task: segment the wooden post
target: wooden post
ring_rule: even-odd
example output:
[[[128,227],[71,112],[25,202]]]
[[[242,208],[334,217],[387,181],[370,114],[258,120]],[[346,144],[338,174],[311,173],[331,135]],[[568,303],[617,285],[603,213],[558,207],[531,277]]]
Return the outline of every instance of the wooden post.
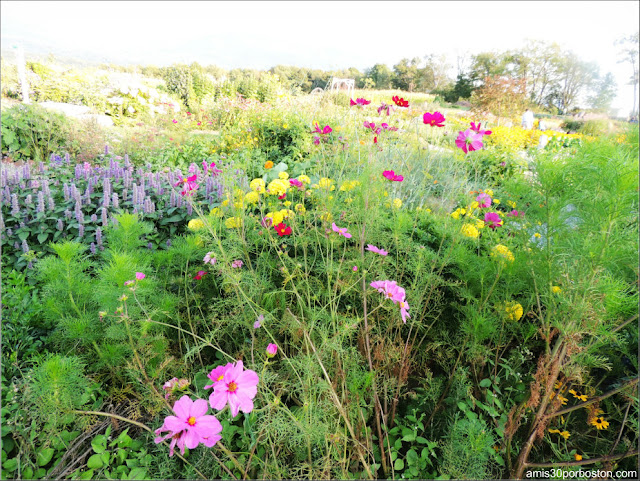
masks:
[[[14,45],[13,47],[16,51],[16,59],[19,79],[21,86],[23,103],[27,104],[31,104],[29,97],[29,90],[26,75],[26,69],[24,53],[22,46],[18,45]]]

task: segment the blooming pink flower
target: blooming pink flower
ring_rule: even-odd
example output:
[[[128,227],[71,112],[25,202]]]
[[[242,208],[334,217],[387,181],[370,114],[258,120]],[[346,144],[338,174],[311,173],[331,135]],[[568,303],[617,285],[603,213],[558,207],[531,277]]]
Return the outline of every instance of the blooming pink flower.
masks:
[[[213,415],[205,415],[208,409],[207,402],[200,399],[193,401],[188,395],[184,395],[174,405],[173,409],[176,415],[166,417],[162,427],[154,431],[158,437],[153,441],[158,444],[167,439],[171,438],[169,456],[173,456],[175,446],[179,446],[182,456],[185,452],[185,446],[192,450],[202,443],[211,448],[222,438],[219,434],[222,430],[222,425]],[[170,431],[165,436],[159,436],[163,431]]]
[[[492,204],[492,200],[490,196],[486,193],[482,193],[476,197],[476,201],[478,202],[480,208],[484,208],[488,207]]]
[[[176,124],[179,122],[175,119],[174,119],[171,121],[175,124]]]
[[[365,250],[373,252],[379,254],[383,256],[387,256],[388,254],[388,252],[373,245],[369,244],[367,244],[367,248]]]
[[[380,106],[377,110],[377,111],[379,115],[384,111],[386,111],[386,115],[389,116],[391,111],[395,111],[396,108],[395,105],[385,104],[387,103],[382,102]]]
[[[489,212],[485,214],[484,221],[491,229],[494,229],[503,225],[503,221],[502,220],[498,214],[493,212]]]
[[[313,141],[314,145],[319,145],[320,143],[320,139],[321,141],[320,137],[316,136],[314,136]]]
[[[212,171],[210,172],[215,176],[222,172],[221,170],[216,168],[216,166],[215,162],[212,162],[208,165],[206,161],[202,161],[204,172],[206,175],[208,171]]]
[[[243,265],[243,261],[241,260],[234,260],[231,265],[232,268],[241,268]]]
[[[406,319],[411,317],[408,312],[409,308],[410,308],[408,302],[405,300],[402,301],[399,301],[398,305],[399,304],[401,316],[404,323],[406,323]]]
[[[314,126],[315,130],[314,132],[324,135],[328,134],[332,132],[332,128],[328,125],[321,129],[318,123],[315,123]]]
[[[350,105],[353,106],[364,106],[369,104],[372,102],[362,98],[357,98],[355,102],[354,103],[353,99],[350,99]]]
[[[226,368],[223,374],[223,379],[214,385],[214,391],[209,398],[209,402],[212,408],[219,410],[223,409],[228,403],[232,414],[235,417],[240,410],[245,413],[250,413],[253,409],[253,399],[257,393],[257,385],[259,381],[258,375],[253,370],[244,370],[243,361],[237,361],[236,364]]]
[[[146,277],[144,273],[138,272],[137,273],[136,271],[135,276],[137,280],[141,280],[145,278]]]
[[[203,389],[207,389],[215,387],[216,384],[223,381],[225,372],[228,368],[233,367],[233,363],[227,363],[226,365],[222,365],[215,368],[207,375],[213,383],[209,385],[205,385]]]
[[[261,323],[264,319],[264,315],[260,314],[257,319],[254,323],[253,325],[254,329],[257,329],[261,327]]]
[[[271,343],[267,345],[266,351],[267,357],[270,358],[275,356],[277,352],[278,348],[279,347],[275,344]]]
[[[198,273],[192,278],[196,280],[201,280],[204,276],[208,274],[208,272],[206,271],[198,271]]]
[[[199,185],[197,183],[197,174],[193,175],[182,179],[174,185],[174,187],[183,186],[183,190],[181,191],[181,195],[185,196],[186,195],[191,195],[191,192],[198,189]]]
[[[383,176],[390,181],[393,181],[400,182],[404,180],[404,176],[396,174],[393,170],[385,170],[387,171],[383,171]]]
[[[212,254],[214,254],[214,252],[207,252],[207,253],[203,259],[203,262],[206,264],[211,263],[209,264],[213,265],[216,263],[217,259],[214,257],[212,257]]]
[[[470,129],[468,129],[463,132],[461,130],[455,142],[457,147],[461,148],[465,153],[481,149],[483,146],[482,139],[482,135],[474,132]]]
[[[371,123],[365,120],[363,124],[366,129],[369,129],[377,135],[378,135],[381,133],[381,129],[380,127],[376,128],[376,124],[375,123]]]
[[[370,284],[371,287],[375,288],[387,298],[391,299],[395,303],[396,303],[405,299],[406,293],[404,289],[397,285],[395,281],[384,280],[386,281],[375,281]]]
[[[289,183],[294,186],[300,189],[304,187],[302,182],[297,179],[289,179]]]
[[[441,113],[437,111],[433,113],[426,112],[423,116],[423,123],[432,126],[439,127],[443,127],[446,119]]]
[[[355,272],[357,272],[358,268],[357,266],[353,266],[352,270]]]
[[[513,217],[524,216],[524,212],[518,212],[517,210],[513,209],[513,210],[505,215],[508,217]]]
[[[481,127],[481,123],[478,123],[477,125],[473,122],[470,123],[471,126],[471,130],[476,132],[481,135],[491,135],[493,131],[486,130],[482,130]]]
[[[346,238],[351,238],[353,234],[348,233],[347,230],[349,228],[340,228],[334,223],[332,223],[332,230],[340,235],[344,236]]]

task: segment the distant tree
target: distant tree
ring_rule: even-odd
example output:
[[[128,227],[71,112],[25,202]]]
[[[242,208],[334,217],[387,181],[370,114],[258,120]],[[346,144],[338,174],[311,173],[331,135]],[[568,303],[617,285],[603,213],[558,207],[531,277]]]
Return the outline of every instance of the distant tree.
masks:
[[[575,107],[580,95],[592,82],[598,75],[598,68],[596,64],[582,61],[572,52],[569,52],[560,59],[558,69],[558,80],[557,85],[554,89],[555,105],[562,113],[568,112]]]
[[[472,80],[467,75],[460,73],[457,77],[455,84],[451,87],[434,91],[434,93],[441,95],[446,102],[455,103],[462,99],[467,99],[471,98],[474,88]]]
[[[517,79],[506,76],[491,76],[484,79],[483,86],[475,90],[470,98],[473,105],[472,109],[480,113],[491,112],[500,118],[516,116],[526,108],[528,102],[526,88],[526,81],[523,79]]]
[[[620,46],[620,50],[619,54],[622,58],[617,63],[629,62],[631,65],[632,76],[631,74],[628,85],[632,85],[634,93],[632,110],[631,115],[637,117],[638,113],[638,103],[637,90],[639,82],[639,75],[638,71],[639,59],[639,32],[636,32],[635,34],[623,37],[616,41],[616,45]]]
[[[404,58],[398,64],[394,65],[394,77],[392,81],[393,87],[399,89],[411,92],[416,88],[419,75],[418,66],[420,62],[420,59],[416,57],[411,60]]]
[[[537,40],[529,40],[523,48],[510,53],[511,61],[509,66],[511,73],[514,77],[527,79],[527,91],[532,102],[539,106],[544,105],[545,99],[560,77],[559,70],[562,58],[564,54],[556,43],[547,43]]]
[[[426,64],[418,73],[418,89],[428,92],[437,91],[446,88],[447,84],[451,82],[447,74],[450,66],[445,55],[441,55],[429,54],[424,57]]]
[[[373,80],[376,89],[383,90],[391,88],[392,84],[393,77],[393,73],[386,64],[376,64],[368,70],[367,69],[366,75]]]
[[[472,80],[475,87],[481,86],[486,78],[505,75],[507,72],[507,65],[509,62],[509,58],[505,53],[489,52],[483,52],[471,57],[471,65],[469,71],[469,78]]]
[[[589,97],[588,101],[591,107],[595,110],[603,112],[608,112],[611,108],[612,103],[616,96],[617,86],[613,74],[609,72],[601,79],[594,82],[593,89],[593,94]]]

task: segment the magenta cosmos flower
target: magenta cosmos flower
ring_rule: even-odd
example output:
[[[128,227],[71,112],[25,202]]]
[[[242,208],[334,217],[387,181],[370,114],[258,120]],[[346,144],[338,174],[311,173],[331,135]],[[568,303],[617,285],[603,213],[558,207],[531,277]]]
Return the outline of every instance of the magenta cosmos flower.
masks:
[[[404,176],[397,174],[392,170],[384,170],[382,174],[387,180],[392,181],[400,182],[404,180]]]
[[[344,236],[346,238],[351,238],[353,234],[348,233],[347,230],[349,228],[340,228],[334,223],[332,223],[332,230],[340,235]]]
[[[492,204],[492,200],[490,196],[486,193],[482,193],[476,197],[476,201],[477,201],[480,208],[484,208],[488,207]]]
[[[481,135],[491,135],[493,131],[486,130],[482,130],[481,127],[481,123],[475,124],[474,122],[470,122],[471,128],[471,130]]]
[[[367,248],[365,250],[373,252],[379,254],[383,256],[387,256],[388,254],[388,252],[373,245],[369,244],[367,244]]]
[[[353,106],[363,106],[368,105],[372,102],[362,98],[357,98],[355,102],[352,100],[354,99],[350,99],[350,105]]]
[[[314,126],[315,130],[313,131],[316,132],[322,135],[324,135],[328,134],[332,132],[332,128],[328,125],[321,129],[318,123],[315,123]]]
[[[500,227],[504,224],[502,220],[498,214],[493,212],[489,212],[485,214],[484,221],[486,225],[492,229],[495,229],[496,227]]]
[[[137,280],[141,280],[145,278],[146,276],[145,274],[140,272],[136,272],[135,275],[135,276]]]
[[[227,369],[233,367],[233,363],[228,363],[223,366],[221,365],[214,369],[207,375],[212,382],[212,384],[204,386],[204,389],[214,388],[216,384],[224,380],[224,375]]]
[[[169,457],[173,456],[175,446],[179,446],[182,456],[185,452],[185,446],[192,450],[202,443],[209,447],[213,447],[222,437],[218,434],[223,430],[220,423],[213,415],[205,415],[208,409],[207,401],[199,399],[195,401],[185,394],[174,405],[173,410],[176,416],[167,416],[164,421],[163,426],[155,431],[158,437],[153,441],[157,444],[167,439],[171,438]],[[163,431],[170,431],[166,435],[160,436]]]
[[[275,344],[271,343],[267,345],[266,351],[267,357],[270,358],[274,357],[277,353],[278,349],[278,346]]]
[[[514,209],[513,210],[505,215],[508,217],[513,217],[524,216],[524,212],[520,212]]]
[[[259,381],[258,375],[253,370],[244,370],[243,361],[237,361],[236,364],[226,368],[222,374],[222,380],[214,385],[214,391],[209,398],[209,403],[213,409],[222,410],[228,403],[231,412],[234,417],[241,411],[245,413],[250,413],[253,409],[253,399],[257,393],[257,385]]]
[[[443,127],[446,119],[441,113],[437,111],[433,113],[426,112],[423,116],[423,123],[432,126],[439,127]]]
[[[183,190],[181,191],[181,195],[185,196],[186,195],[191,195],[192,191],[197,190],[199,186],[197,183],[197,174],[193,175],[182,179],[174,185],[176,187],[183,186]]]
[[[404,289],[397,285],[395,281],[384,280],[386,281],[375,281],[370,284],[370,286],[376,289],[381,293],[384,294],[386,298],[391,299],[395,303],[405,300],[406,294]]]
[[[377,135],[379,135],[381,132],[381,128],[379,127],[376,128],[376,124],[372,122],[371,123],[365,120],[363,123],[363,125],[366,129],[370,129],[371,131]]]
[[[483,146],[482,139],[482,135],[475,132],[470,129],[468,129],[463,132],[461,130],[455,142],[457,147],[463,150],[465,154],[471,151],[480,150]]]

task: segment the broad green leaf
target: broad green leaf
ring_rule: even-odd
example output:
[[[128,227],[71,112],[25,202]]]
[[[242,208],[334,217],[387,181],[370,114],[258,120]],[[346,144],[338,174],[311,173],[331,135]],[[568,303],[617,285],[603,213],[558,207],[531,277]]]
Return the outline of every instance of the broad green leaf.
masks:
[[[104,464],[100,454],[94,454],[88,459],[87,463],[87,467],[93,469],[98,469],[104,466]]]
[[[38,466],[44,466],[50,462],[53,456],[54,452],[55,452],[53,448],[44,448],[39,450],[36,456],[36,459]]]

